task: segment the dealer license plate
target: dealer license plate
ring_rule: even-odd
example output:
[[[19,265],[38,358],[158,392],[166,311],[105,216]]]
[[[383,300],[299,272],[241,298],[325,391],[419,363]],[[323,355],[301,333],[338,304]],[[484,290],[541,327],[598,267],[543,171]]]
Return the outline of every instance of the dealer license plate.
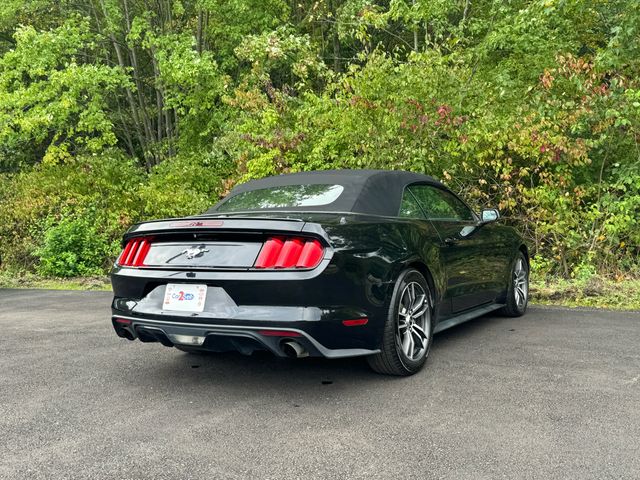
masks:
[[[207,285],[181,284],[167,284],[163,304],[163,310],[193,312],[202,312],[204,308],[207,292]]]

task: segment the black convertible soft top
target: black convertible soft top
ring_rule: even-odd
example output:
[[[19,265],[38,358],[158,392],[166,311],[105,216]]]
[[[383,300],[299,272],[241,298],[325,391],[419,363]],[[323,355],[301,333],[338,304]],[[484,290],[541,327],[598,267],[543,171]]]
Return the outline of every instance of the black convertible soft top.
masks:
[[[441,183],[429,176],[417,173],[395,170],[328,170],[322,171],[303,172],[269,177],[257,180],[253,180],[235,187],[225,199],[210,209],[207,213],[216,213],[217,208],[228,199],[238,194],[249,191],[292,185],[311,185],[315,184],[342,185],[344,189],[340,196],[333,202],[327,205],[283,208],[273,208],[272,210],[323,211],[349,212],[388,216],[396,216],[399,210],[404,188],[408,185],[418,183],[425,183],[442,187]]]

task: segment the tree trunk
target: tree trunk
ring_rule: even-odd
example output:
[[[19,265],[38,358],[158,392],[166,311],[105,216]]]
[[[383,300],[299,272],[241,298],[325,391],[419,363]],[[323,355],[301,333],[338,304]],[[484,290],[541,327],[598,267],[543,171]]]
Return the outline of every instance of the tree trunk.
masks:
[[[197,51],[200,55],[202,53],[202,49],[203,43],[202,45],[203,25],[204,20],[203,17],[203,12],[201,8],[198,13],[197,27],[196,40],[196,45]]]
[[[334,64],[333,68],[335,72],[341,72],[341,64],[340,60],[341,54],[341,48],[340,41],[338,33],[338,22],[334,21],[331,26],[332,30],[332,37]],[[335,6],[333,1],[330,1],[329,5],[333,20],[337,19],[336,18],[336,11]]]
[[[419,28],[417,23],[414,27],[413,34],[413,40],[414,46],[413,48],[416,53],[418,50],[418,30]],[[412,6],[415,7],[415,0],[412,0]]]
[[[131,65],[133,69],[133,75],[136,86],[136,91],[142,117],[143,125],[149,141],[149,145],[153,146],[156,142],[161,140],[160,136],[156,137],[156,133],[153,128],[152,121],[147,110],[147,106],[144,97],[144,88],[140,78],[140,70],[135,47],[132,45],[128,48]],[[123,0],[124,9],[127,34],[131,31],[131,24],[128,5],[128,0]],[[154,152],[148,151],[149,157],[147,163],[148,168],[159,162],[159,159]]]

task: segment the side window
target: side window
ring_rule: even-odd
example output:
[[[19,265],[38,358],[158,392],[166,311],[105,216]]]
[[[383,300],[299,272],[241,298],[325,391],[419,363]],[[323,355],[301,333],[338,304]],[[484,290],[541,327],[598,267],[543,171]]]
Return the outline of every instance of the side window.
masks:
[[[416,197],[420,205],[429,219],[436,220],[474,221],[475,217],[473,213],[467,206],[451,193],[445,190],[429,185],[413,185],[408,188]]]
[[[409,191],[405,189],[401,203],[399,214],[400,217],[411,218],[420,218],[424,219],[424,215],[420,207],[415,198]]]

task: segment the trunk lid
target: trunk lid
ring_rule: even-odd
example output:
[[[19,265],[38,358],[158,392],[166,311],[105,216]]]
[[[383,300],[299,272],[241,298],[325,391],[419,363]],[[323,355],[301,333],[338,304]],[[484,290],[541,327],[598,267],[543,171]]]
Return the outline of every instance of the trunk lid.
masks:
[[[188,218],[161,220],[142,223],[133,226],[125,235],[123,241],[124,249],[117,262],[118,266],[178,270],[183,269],[232,270],[296,268],[305,269],[317,267],[318,256],[328,245],[326,234],[319,225],[306,223],[303,219],[293,219],[254,217],[233,218],[207,217],[190,217]],[[259,257],[265,246],[270,247],[271,263],[266,265]],[[279,250],[273,256],[273,242],[267,241],[276,238]],[[283,257],[279,264],[277,254],[281,249]]]

